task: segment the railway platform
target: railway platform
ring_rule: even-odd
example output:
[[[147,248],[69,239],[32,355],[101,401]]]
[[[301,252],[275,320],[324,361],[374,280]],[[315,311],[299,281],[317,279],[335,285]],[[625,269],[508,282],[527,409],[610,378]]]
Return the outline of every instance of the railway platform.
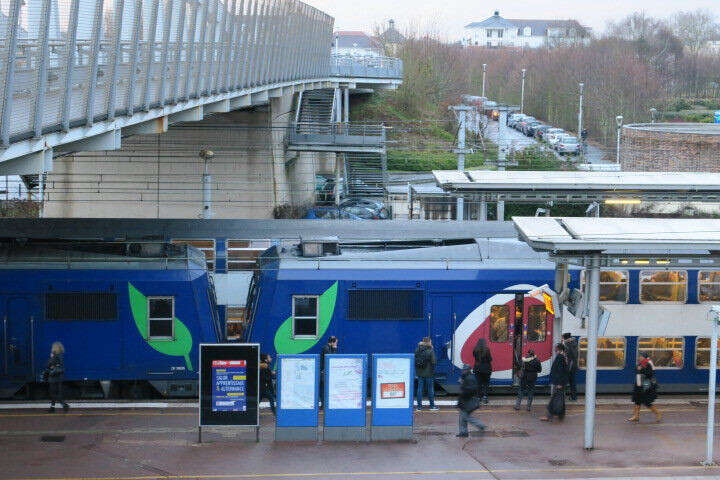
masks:
[[[203,444],[197,444],[197,409],[189,402],[117,403],[78,403],[67,413],[47,414],[43,404],[0,404],[0,479],[55,480],[276,479],[303,478],[316,479],[483,479],[638,478],[718,478],[720,468],[701,466],[705,448],[706,395],[663,396],[658,403],[665,416],[661,424],[647,411],[638,425],[625,422],[632,410],[627,396],[600,397],[597,408],[598,424],[595,450],[583,450],[583,402],[569,403],[566,420],[549,424],[540,421],[548,397],[538,397],[532,411],[513,411],[511,397],[496,397],[474,414],[489,426],[487,432],[457,439],[457,411],[451,406],[452,400],[440,401],[441,410],[415,412],[414,438],[410,441],[361,443],[301,442],[285,443],[273,441],[274,418],[266,408],[261,412],[261,442],[255,443],[255,432],[239,429],[203,429]]]

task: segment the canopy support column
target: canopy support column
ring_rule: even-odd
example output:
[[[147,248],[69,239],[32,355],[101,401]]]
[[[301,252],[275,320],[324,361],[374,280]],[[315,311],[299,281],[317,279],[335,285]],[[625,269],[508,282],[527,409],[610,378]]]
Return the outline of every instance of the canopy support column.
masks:
[[[588,315],[587,334],[586,379],[585,390],[585,411],[584,424],[585,428],[584,449],[594,449],[596,391],[597,369],[597,355],[599,308],[600,254],[595,254],[591,258],[590,265],[586,270],[589,313]]]

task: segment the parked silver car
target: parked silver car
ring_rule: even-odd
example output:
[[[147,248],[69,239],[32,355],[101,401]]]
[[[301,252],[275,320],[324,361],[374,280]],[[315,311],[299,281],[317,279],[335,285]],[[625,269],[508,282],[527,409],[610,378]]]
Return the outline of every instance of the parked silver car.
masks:
[[[576,136],[568,135],[561,135],[558,142],[555,144],[555,148],[560,155],[570,154],[571,155],[577,155],[580,151],[580,143]]]

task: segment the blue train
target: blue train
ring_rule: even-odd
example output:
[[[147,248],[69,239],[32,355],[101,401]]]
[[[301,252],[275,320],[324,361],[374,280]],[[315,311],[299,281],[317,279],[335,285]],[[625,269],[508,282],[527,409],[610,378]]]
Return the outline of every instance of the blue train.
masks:
[[[247,302],[247,341],[260,342],[265,350],[280,353],[318,353],[329,335],[338,336],[343,353],[412,352],[422,337],[431,336],[438,359],[437,380],[446,391],[454,392],[461,364],[472,363],[472,349],[479,337],[488,340],[493,356],[493,384],[507,387],[513,383],[517,357],[533,348],[544,366],[540,382],[547,381],[553,338],[570,331],[579,340],[581,369],[585,366],[586,332],[582,315],[574,316],[564,307],[562,318],[558,318],[557,295],[548,287],[554,280],[554,264],[516,239],[486,238],[464,245],[385,251],[346,248],[340,253],[307,258],[303,249],[272,247],[260,257]],[[601,272],[601,302],[611,315],[600,334],[598,387],[600,391],[628,391],[632,386],[636,357],[646,351],[654,361],[664,391],[701,391],[707,388],[709,353],[707,314],[710,303],[720,302],[720,270],[672,270],[640,261],[623,270],[608,270]],[[582,288],[583,271],[571,269],[571,288]],[[314,251],[338,252],[334,246]],[[582,369],[579,380],[585,381]]]
[[[23,393],[33,396],[43,389],[35,382],[42,376],[53,341],[62,341],[66,350],[66,380],[68,387],[81,389],[84,394],[145,397],[157,392],[167,396],[197,396],[198,344],[222,341],[223,337],[215,303],[215,294],[203,254],[193,247],[157,242],[74,243],[70,244],[5,242],[0,245],[0,343],[4,347],[0,356],[0,394],[5,397]]]

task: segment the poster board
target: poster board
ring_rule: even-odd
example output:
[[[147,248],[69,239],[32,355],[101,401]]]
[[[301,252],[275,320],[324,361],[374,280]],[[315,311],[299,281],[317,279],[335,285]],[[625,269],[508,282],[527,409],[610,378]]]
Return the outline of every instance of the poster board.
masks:
[[[298,354],[300,355],[278,355],[278,403],[276,427],[317,427],[318,423],[319,362],[319,355]]]
[[[234,426],[259,427],[259,375],[260,353],[259,344],[199,344],[199,378],[199,426]]]
[[[324,382],[326,386],[323,401],[326,406],[324,418],[324,426],[329,427],[366,427],[367,369],[367,354],[332,354],[325,357],[326,366]]]
[[[413,421],[414,381],[414,354],[374,354],[373,359],[373,384],[372,407],[373,426],[411,426]]]

